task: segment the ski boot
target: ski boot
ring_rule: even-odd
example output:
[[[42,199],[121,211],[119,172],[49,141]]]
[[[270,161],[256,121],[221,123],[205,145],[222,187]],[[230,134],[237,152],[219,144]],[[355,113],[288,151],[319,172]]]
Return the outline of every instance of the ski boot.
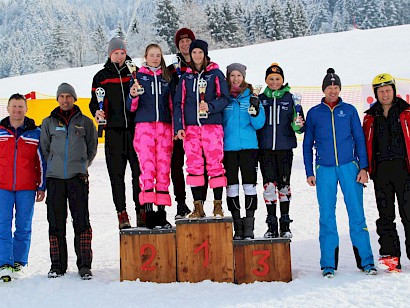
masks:
[[[130,222],[129,221],[129,217],[126,211],[127,210],[123,210],[123,211],[117,213],[119,224],[119,229],[126,229],[131,228]]]
[[[290,219],[288,214],[283,214],[279,220],[280,228],[280,237],[289,239],[293,236],[289,228],[290,223],[294,221]]]
[[[244,217],[243,219],[242,217],[243,225],[243,238],[248,240],[250,239],[254,239],[254,226],[255,218],[253,217]]]
[[[165,206],[158,206],[158,210],[156,213],[156,224],[155,229],[171,229],[172,227],[172,225],[167,221],[166,216]]]
[[[137,222],[136,226],[141,228],[146,227],[146,222],[145,224],[146,218],[146,216],[145,209],[141,208],[136,214],[136,224]]]
[[[188,207],[185,203],[178,203],[177,206],[177,212],[175,218],[175,220],[179,220],[180,219],[186,218],[187,215],[191,213],[190,209]]]
[[[13,268],[12,266],[5,264],[0,267],[0,279],[4,282],[10,282],[12,278]]]
[[[242,240],[243,238],[243,223],[242,219],[237,219],[233,221],[234,233],[235,231],[233,238],[235,240]]]
[[[25,274],[25,272],[26,266],[24,266],[21,264],[17,262],[15,262],[13,268],[13,278],[18,279],[23,278]]]
[[[146,227],[150,229],[154,229],[157,224],[157,213],[153,211],[153,203],[146,203],[144,204],[146,216]]]
[[[264,237],[265,238],[277,238],[279,235],[278,230],[278,226],[277,217],[273,215],[268,215],[266,221],[266,222],[268,226],[268,230],[265,232]]]
[[[53,268],[53,266],[48,273],[48,278],[58,278],[64,275],[64,273],[60,270],[62,269],[57,268]]]
[[[400,262],[399,257],[387,256],[381,256],[378,261],[380,270],[381,269],[385,269],[387,272],[392,273],[400,273],[401,271],[401,266]]]
[[[203,201],[201,200],[196,200],[198,201],[194,201],[194,209],[192,213],[187,217],[190,219],[197,219],[205,217],[205,214],[203,208]]]
[[[220,218],[224,217],[223,211],[222,208],[222,200],[215,200],[213,201],[214,205],[214,209],[213,212],[214,218]]]

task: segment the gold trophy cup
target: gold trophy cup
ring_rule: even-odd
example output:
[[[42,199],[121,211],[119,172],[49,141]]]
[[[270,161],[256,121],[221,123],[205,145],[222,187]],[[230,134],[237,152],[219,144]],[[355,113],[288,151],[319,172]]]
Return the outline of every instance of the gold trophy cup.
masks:
[[[207,85],[207,81],[204,79],[200,79],[199,78],[198,83],[200,98],[200,103],[205,102],[205,93]],[[208,113],[205,111],[198,110],[199,118],[200,119],[204,119],[208,118]]]
[[[133,79],[135,84],[137,85],[137,91],[138,95],[142,95],[145,91],[144,89],[139,83],[136,77],[137,69],[137,65],[136,67],[135,63],[130,60],[126,60],[125,63],[131,73]]]

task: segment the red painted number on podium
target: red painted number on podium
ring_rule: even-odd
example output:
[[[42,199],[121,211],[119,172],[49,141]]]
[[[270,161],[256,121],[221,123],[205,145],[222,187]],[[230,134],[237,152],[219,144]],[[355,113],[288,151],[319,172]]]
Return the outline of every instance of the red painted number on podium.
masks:
[[[257,263],[262,266],[263,269],[261,271],[257,269],[253,269],[252,272],[255,275],[259,277],[261,277],[265,276],[269,273],[270,267],[269,269],[269,265],[266,261],[266,259],[270,256],[271,252],[268,250],[259,250],[257,251],[253,251],[253,256],[261,256],[258,261]]]
[[[141,270],[144,271],[153,271],[156,269],[155,265],[151,266],[149,266],[152,262],[156,256],[156,247],[151,244],[145,244],[140,247],[140,256],[144,256],[145,255],[147,250],[151,251],[149,259],[142,264],[141,266]]]
[[[199,251],[203,249],[204,251],[204,256],[203,267],[207,267],[209,264],[209,244],[208,240],[205,240],[200,246],[194,250],[194,252],[196,255]]]

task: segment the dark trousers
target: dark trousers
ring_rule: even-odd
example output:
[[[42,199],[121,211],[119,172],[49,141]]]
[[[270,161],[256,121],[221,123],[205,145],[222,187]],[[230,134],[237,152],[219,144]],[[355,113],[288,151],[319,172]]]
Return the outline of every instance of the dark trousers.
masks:
[[[260,166],[264,184],[271,182],[277,184],[278,189],[281,189],[285,187],[290,185],[290,181],[291,171],[293,160],[293,150],[260,150]]]
[[[83,267],[91,268],[92,256],[91,242],[92,238],[92,231],[89,219],[88,199],[89,189],[88,177],[84,175],[79,175],[69,179],[65,180],[53,178],[48,178],[46,182],[47,190],[47,196],[46,200],[47,208],[47,217],[49,225],[50,255],[52,265],[51,268],[60,270],[64,274],[67,269],[67,262],[68,258],[67,251],[66,232],[67,208],[67,200],[70,209],[75,236],[74,241],[74,245],[77,258],[77,265],[79,269]]]
[[[242,180],[242,184],[256,184],[257,179],[258,159],[257,155],[259,150],[253,149],[248,150],[234,151],[224,151],[224,166],[226,171],[225,175],[227,178],[227,184],[230,185],[239,184],[239,171],[240,169]]]
[[[178,204],[185,203],[186,196],[185,183],[185,179],[183,170],[184,166],[184,156],[185,154],[183,146],[183,140],[175,140],[174,143],[172,156],[171,161],[171,177],[173,185],[175,200]]]
[[[126,199],[125,194],[126,188],[125,181],[125,177],[127,162],[130,164],[132,175],[133,200],[135,204],[135,209],[139,214],[139,197],[140,189],[139,182],[140,170],[138,158],[133,146],[133,132],[128,130],[118,129],[107,129],[105,132],[105,151],[106,163],[110,179],[113,199],[117,213],[126,210]]]
[[[377,232],[379,239],[380,248],[379,253],[382,255],[401,256],[400,242],[395,223],[395,198],[397,196],[399,213],[404,227],[405,241],[407,256],[410,260],[410,176],[407,169],[405,160],[380,161],[376,167],[376,174],[374,178],[374,185],[376,200],[379,216],[376,222]]]
[[[184,204],[186,197],[186,188],[184,172],[184,166],[185,152],[183,146],[183,140],[174,140],[173,151],[171,161],[171,178],[173,185],[175,200],[178,204]],[[201,189],[201,196],[200,200],[206,201],[208,185],[208,178],[206,168],[204,170],[205,185]]]

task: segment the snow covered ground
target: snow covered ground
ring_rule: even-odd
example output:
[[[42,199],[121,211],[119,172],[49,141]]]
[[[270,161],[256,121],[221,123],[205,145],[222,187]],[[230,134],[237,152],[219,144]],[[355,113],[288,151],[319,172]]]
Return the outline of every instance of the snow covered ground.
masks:
[[[315,189],[306,184],[301,149],[301,139],[295,153],[291,184],[293,193],[290,215],[294,222],[290,225],[294,235],[291,245],[293,279],[290,283],[274,282],[263,282],[239,285],[206,281],[198,283],[178,283],[162,284],[133,281],[119,282],[119,239],[116,214],[112,201],[108,174],[106,170],[103,148],[99,148],[98,154],[90,170],[90,214],[93,231],[93,280],[81,281],[76,271],[71,222],[68,218],[69,270],[63,278],[49,280],[46,276],[50,265],[48,249],[48,228],[45,202],[36,204],[33,225],[33,234],[29,265],[25,279],[0,284],[0,307],[158,307],[162,306],[171,307],[275,307],[408,307],[410,292],[410,263],[406,256],[402,258],[403,274],[389,274],[379,271],[378,276],[366,276],[356,268],[348,230],[348,221],[342,195],[339,191],[337,210],[338,227],[340,238],[340,255],[339,268],[334,279],[322,279],[319,265],[318,212]],[[403,78],[409,78],[410,57],[410,41],[406,39],[410,33],[410,25],[392,28],[363,31],[356,31],[283,41],[234,49],[211,52],[211,57],[223,67],[232,62],[242,62],[249,67],[247,79],[255,83],[262,83],[265,69],[271,62],[278,61],[284,69],[287,81],[299,85],[320,85],[326,70],[330,66],[335,67],[344,84],[369,83],[375,74],[386,71]],[[91,67],[45,73],[0,80],[0,97],[7,97],[16,91],[24,93],[32,90],[53,95],[58,85],[64,81],[72,83],[81,97],[89,96],[92,77],[101,65]],[[374,255],[378,256],[378,247],[375,225],[377,215],[372,182],[364,191],[365,209]],[[262,200],[262,186],[258,184],[259,208],[256,213],[255,235],[260,238],[266,230],[266,210]],[[128,208],[134,226],[135,224],[130,183],[127,192]],[[174,224],[175,207],[171,207],[168,212],[168,219]],[[402,226],[398,218],[398,227],[402,242],[403,252],[405,252]],[[211,193],[204,208],[207,213],[211,212]],[[192,209],[192,198],[189,190],[187,203]],[[127,172],[127,184],[132,181]]]

